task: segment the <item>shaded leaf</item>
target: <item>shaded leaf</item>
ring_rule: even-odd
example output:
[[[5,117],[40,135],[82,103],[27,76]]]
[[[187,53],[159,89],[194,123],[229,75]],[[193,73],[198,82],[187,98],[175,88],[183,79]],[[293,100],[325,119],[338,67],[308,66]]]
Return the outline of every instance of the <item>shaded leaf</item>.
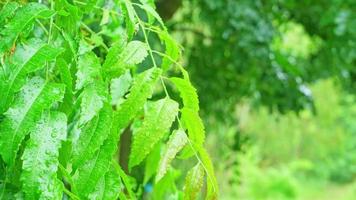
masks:
[[[184,195],[183,199],[186,200],[195,200],[201,192],[202,187],[204,182],[204,178],[205,172],[204,174],[204,169],[200,163],[198,163],[198,164],[188,171],[188,173],[186,177],[184,188]]]

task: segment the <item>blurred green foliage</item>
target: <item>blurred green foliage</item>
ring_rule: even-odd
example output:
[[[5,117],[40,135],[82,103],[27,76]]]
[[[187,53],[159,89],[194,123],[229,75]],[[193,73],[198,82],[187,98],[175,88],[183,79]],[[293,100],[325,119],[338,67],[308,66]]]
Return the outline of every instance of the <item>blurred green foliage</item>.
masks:
[[[311,87],[314,97],[316,111],[315,115],[309,110],[302,110],[298,115],[294,112],[289,112],[285,114],[270,113],[267,108],[254,109],[252,103],[247,101],[238,105],[237,113],[240,120],[237,126],[231,130],[222,128],[217,136],[210,138],[211,150],[215,145],[219,147],[214,156],[225,161],[218,164],[217,177],[222,177],[220,181],[223,199],[233,199],[237,196],[241,199],[335,199],[347,200],[356,198],[356,164],[356,123],[356,101],[355,97],[343,91],[337,82],[332,79],[317,82]],[[218,146],[216,141],[232,141],[236,136],[237,129],[241,138],[246,138],[239,150],[233,150],[234,143],[226,142]],[[319,197],[325,193],[336,193],[337,197]]]
[[[321,78],[332,77],[339,77],[344,87],[354,91],[355,87],[356,37],[356,2],[352,0],[322,0],[318,1],[302,0],[270,0],[266,1],[258,0],[254,1],[246,0],[183,0],[180,9],[172,20],[170,28],[181,40],[184,47],[187,65],[192,74],[192,78],[200,92],[202,106],[208,114],[213,114],[225,119],[236,103],[246,96],[252,99],[258,104],[267,105],[270,109],[285,112],[289,110],[299,111],[305,108],[313,108],[313,97],[307,85]],[[294,46],[290,49],[291,42]]]

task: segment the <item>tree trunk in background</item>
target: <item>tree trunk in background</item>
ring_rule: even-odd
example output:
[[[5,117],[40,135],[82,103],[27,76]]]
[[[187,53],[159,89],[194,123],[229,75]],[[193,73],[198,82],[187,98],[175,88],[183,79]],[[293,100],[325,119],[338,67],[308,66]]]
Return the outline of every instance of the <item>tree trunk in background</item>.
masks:
[[[170,19],[178,9],[181,5],[182,4],[182,0],[158,0],[157,3],[156,2],[158,12],[163,19],[164,20],[166,21]]]

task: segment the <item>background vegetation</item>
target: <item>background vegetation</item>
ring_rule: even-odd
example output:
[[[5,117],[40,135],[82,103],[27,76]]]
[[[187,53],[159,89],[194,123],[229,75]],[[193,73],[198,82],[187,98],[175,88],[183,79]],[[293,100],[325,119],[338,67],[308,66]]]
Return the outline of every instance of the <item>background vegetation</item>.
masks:
[[[158,10],[165,19],[171,31],[184,47],[184,61],[192,76],[193,84],[197,86],[202,108],[202,114],[208,130],[208,148],[214,157],[222,199],[356,199],[356,122],[355,92],[356,54],[356,2],[351,0],[321,0],[317,1],[301,0],[259,0],[255,1],[243,0],[179,0],[171,1],[159,0]]]

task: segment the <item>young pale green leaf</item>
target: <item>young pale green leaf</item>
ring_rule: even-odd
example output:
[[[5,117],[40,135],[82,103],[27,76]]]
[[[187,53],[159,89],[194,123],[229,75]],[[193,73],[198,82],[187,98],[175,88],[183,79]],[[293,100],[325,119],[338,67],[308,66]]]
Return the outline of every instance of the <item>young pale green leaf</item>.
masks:
[[[126,30],[128,38],[130,39],[133,37],[135,30],[135,28],[137,20],[135,16],[136,11],[134,9],[130,1],[131,0],[122,0],[120,6],[126,22]]]
[[[202,147],[198,147],[198,149],[199,155],[203,165],[205,166],[205,168],[207,175],[207,194],[206,199],[213,200],[217,199],[218,197],[218,186],[216,178],[214,174],[214,167],[211,160],[209,155],[207,151]]]
[[[81,112],[79,120],[79,124],[82,125],[88,122],[95,116],[99,113],[100,110],[103,106],[106,99],[105,94],[101,94],[106,90],[105,85],[97,83],[99,84],[92,84],[84,88],[83,92],[81,95],[81,103],[80,108],[81,106]]]
[[[100,111],[98,115],[81,129],[79,137],[73,145],[73,151],[72,160],[73,168],[77,168],[83,164],[87,159],[91,158],[104,142],[105,138],[106,140],[109,135],[112,121],[112,116],[113,112],[110,105],[107,102]]]
[[[126,100],[119,106],[116,112],[116,116],[114,121],[120,129],[125,128],[129,123],[137,114],[143,107],[148,98],[152,96],[155,84],[160,76],[162,71],[158,68],[152,68],[140,74],[134,79],[133,85],[130,90],[130,93]]]
[[[18,149],[22,141],[31,129],[33,129],[41,115],[42,111],[51,107],[53,103],[62,99],[64,94],[64,85],[61,84],[49,83],[39,77],[35,77],[28,81],[10,108],[5,114],[5,119],[0,125],[0,152],[4,161],[10,166],[14,163]]]
[[[104,176],[110,168],[113,156],[117,149],[117,144],[119,135],[116,128],[113,128],[116,124],[112,124],[111,132],[108,138],[104,142],[104,143],[97,152],[82,165],[78,169],[73,179],[75,183],[76,188],[81,198],[86,199],[89,195],[95,191],[95,187],[99,184],[100,178]]]
[[[8,18],[12,17],[20,5],[16,2],[8,2],[8,4],[7,2],[1,10],[0,13],[0,27],[2,27]]]
[[[189,171],[186,177],[184,188],[184,194],[183,199],[186,200],[195,200],[201,192],[202,187],[204,182],[204,178],[205,172],[204,174],[204,169],[200,163],[199,163],[190,170]]]
[[[96,187],[95,188],[94,192],[90,193],[88,199],[95,200],[113,200],[118,199],[119,195],[122,191],[121,191],[123,187],[120,179],[120,175],[117,172],[112,166],[109,171],[104,175],[106,176],[101,177]]]
[[[59,150],[62,141],[66,139],[67,127],[67,121],[66,117],[63,113],[49,112],[44,112],[41,119],[31,133],[22,157],[23,162],[22,169],[21,180],[23,183],[23,189],[26,199],[32,200],[44,199],[62,200],[63,186],[61,181],[57,179],[58,158]]]
[[[79,57],[78,62],[78,70],[76,74],[77,79],[76,82],[76,89],[79,90],[88,85],[94,83],[98,82],[97,81],[102,79],[100,69],[100,62],[96,55],[92,52],[90,51]]]
[[[161,140],[164,136],[171,126],[178,112],[178,103],[168,98],[165,98],[149,104],[145,116],[142,126],[133,134],[133,139],[129,161],[129,169],[141,163],[152,150],[155,144]]]
[[[131,87],[132,81],[133,81],[129,70],[127,70],[125,74],[124,74],[118,78],[112,79],[110,87],[112,104],[113,105],[119,106],[121,103],[125,101],[124,95],[128,92],[130,87]]]
[[[46,44],[36,39],[32,39],[28,43],[18,47],[13,56],[6,60],[5,64],[7,68],[5,79],[3,83],[0,91],[3,96],[3,99],[0,103],[0,114],[6,110],[13,100],[14,93],[18,91],[23,85],[27,74],[38,70],[44,67],[46,63],[54,60],[62,51],[62,50]]]
[[[170,165],[170,164],[175,157],[178,152],[185,146],[188,141],[188,139],[184,131],[182,130],[176,130],[171,135],[166,147],[166,150],[163,156],[160,161],[156,177],[156,182],[157,182],[164,176],[168,169]]]
[[[2,53],[10,49],[13,45],[15,41],[22,32],[23,31],[37,18],[47,18],[51,17],[54,13],[52,10],[48,9],[45,5],[37,3],[29,3],[18,9],[15,15],[5,27],[0,33],[1,37],[0,38],[0,53]]]
[[[148,55],[147,50],[147,44],[140,41],[133,41],[129,42],[123,51],[120,57],[121,57],[121,62],[125,65],[133,65],[141,63],[147,56]]]

